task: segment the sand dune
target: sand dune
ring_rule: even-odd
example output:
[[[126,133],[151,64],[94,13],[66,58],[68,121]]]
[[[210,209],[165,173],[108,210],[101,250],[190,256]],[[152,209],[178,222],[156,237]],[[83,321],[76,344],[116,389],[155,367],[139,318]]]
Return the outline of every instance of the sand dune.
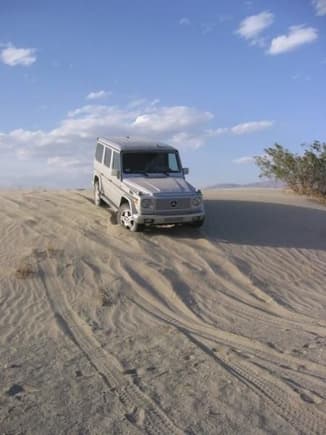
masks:
[[[201,231],[184,228],[151,229],[133,235],[117,225],[107,209],[98,209],[93,205],[88,191],[1,191],[0,199],[0,433],[9,434],[234,434],[239,433],[326,434],[326,208],[293,195],[276,190],[252,189],[206,191],[207,220]]]

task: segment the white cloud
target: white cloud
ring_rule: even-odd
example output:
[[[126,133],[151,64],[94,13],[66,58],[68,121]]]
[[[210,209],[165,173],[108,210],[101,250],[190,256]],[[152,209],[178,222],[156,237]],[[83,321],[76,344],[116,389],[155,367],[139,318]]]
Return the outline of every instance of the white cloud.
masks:
[[[190,25],[191,23],[190,19],[187,17],[183,17],[179,20],[179,24],[182,25]]]
[[[254,121],[238,124],[231,127],[221,127],[214,129],[207,129],[205,132],[207,137],[216,137],[225,134],[230,134],[239,135],[253,133],[264,130],[273,126],[274,121],[263,120],[261,121]]]
[[[313,0],[312,2],[314,7],[315,7],[316,14],[317,16],[321,16],[326,15],[326,0]]]
[[[230,130],[233,134],[238,135],[246,134],[264,130],[271,127],[275,123],[272,121],[265,120],[261,121],[257,121],[249,122],[238,124],[232,127],[231,128]]]
[[[233,160],[233,163],[240,164],[249,164],[255,162],[255,158],[252,156],[242,156],[244,157],[237,158]]]
[[[91,161],[94,149],[94,142],[97,136],[141,136],[169,142],[177,144],[184,148],[195,148],[204,144],[206,139],[205,126],[214,117],[211,113],[185,106],[160,106],[157,100],[153,101],[146,101],[142,104],[132,108],[128,106],[123,107],[102,105],[85,105],[69,112],[66,118],[61,121],[57,127],[51,130],[30,130],[18,129],[5,133],[0,133],[0,152],[10,153],[15,155],[20,160],[26,160],[45,159],[49,166],[59,168],[76,166],[83,162]]]
[[[256,15],[248,16],[241,22],[239,27],[236,32],[238,34],[245,39],[250,41],[252,43],[258,43],[260,40],[260,36],[263,31],[270,26],[271,26],[274,20],[274,16],[270,11],[265,11]]]
[[[94,91],[89,93],[86,97],[86,99],[92,100],[105,98],[106,97],[110,96],[113,93],[104,90],[100,90],[98,91]]]
[[[193,134],[185,132],[181,132],[174,134],[169,140],[169,144],[178,148],[182,148],[186,143],[188,148],[197,149],[204,145],[207,138],[205,134],[206,133],[198,134],[200,133]]]
[[[230,129],[226,127],[221,127],[214,129],[210,129],[206,130],[206,133],[208,137],[215,137],[229,132]]]
[[[54,128],[49,130],[34,130],[16,129],[6,133],[0,131],[0,152],[3,162],[5,157],[10,161],[15,161],[16,167],[20,161],[26,176],[32,171],[43,176],[44,184],[64,186],[64,180],[70,185],[84,185],[88,183],[90,175],[96,137],[101,136],[140,136],[164,141],[184,150],[188,148],[197,149],[213,138],[225,134],[239,134],[253,132],[268,126],[271,121],[261,121],[242,124],[229,128],[208,128],[214,116],[209,112],[186,106],[161,106],[157,100],[147,100],[132,107],[128,104],[122,107],[110,105],[85,105],[69,112],[65,118]],[[42,184],[41,179],[37,181],[32,177],[30,183]],[[6,174],[5,165],[2,169],[2,175]]]
[[[316,28],[310,27],[306,27],[302,25],[297,26],[290,26],[288,35],[281,35],[276,37],[272,39],[270,46],[267,52],[268,54],[275,55],[291,51],[305,44],[314,42],[318,37],[318,33]]]
[[[14,45],[10,44],[2,49],[0,53],[0,60],[5,64],[11,66],[18,66],[16,65],[28,66],[36,62],[36,50],[33,48],[16,48]]]
[[[79,159],[67,158],[60,156],[54,156],[56,157],[51,157],[47,159],[47,164],[51,167],[62,169],[66,169],[82,167],[89,166],[86,163]]]
[[[213,115],[208,112],[201,112],[196,109],[185,106],[174,106],[170,107],[163,107],[158,110],[153,110],[149,113],[142,114],[138,116],[133,123],[132,126],[137,129],[140,133],[151,132],[155,134],[159,134],[168,130],[174,133],[184,129],[205,123],[212,119]]]

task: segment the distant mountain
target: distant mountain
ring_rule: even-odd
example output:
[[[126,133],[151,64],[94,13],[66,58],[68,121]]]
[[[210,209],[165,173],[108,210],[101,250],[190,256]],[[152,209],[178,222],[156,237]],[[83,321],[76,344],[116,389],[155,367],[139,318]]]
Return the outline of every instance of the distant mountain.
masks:
[[[285,187],[285,184],[279,181],[267,180],[263,181],[261,181],[244,184],[230,183],[217,183],[217,184],[205,187],[204,189],[208,190],[212,189],[241,188],[245,188],[243,187],[250,188],[280,188]]]
[[[219,183],[217,184],[205,187],[206,191],[208,189],[225,188],[238,188],[243,186],[241,184],[231,183]]]

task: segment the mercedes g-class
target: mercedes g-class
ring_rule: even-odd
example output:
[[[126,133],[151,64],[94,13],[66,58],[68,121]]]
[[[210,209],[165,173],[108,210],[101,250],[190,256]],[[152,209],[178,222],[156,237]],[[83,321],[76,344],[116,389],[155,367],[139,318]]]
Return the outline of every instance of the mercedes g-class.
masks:
[[[199,227],[203,224],[205,216],[202,193],[186,181],[185,176],[188,172],[188,168],[182,168],[179,154],[177,149],[163,143],[125,137],[121,138],[101,138],[97,139],[94,163],[93,188],[95,205],[99,206],[104,202],[117,213],[118,223],[132,231],[140,231],[146,226],[170,224],[188,224],[195,227]]]

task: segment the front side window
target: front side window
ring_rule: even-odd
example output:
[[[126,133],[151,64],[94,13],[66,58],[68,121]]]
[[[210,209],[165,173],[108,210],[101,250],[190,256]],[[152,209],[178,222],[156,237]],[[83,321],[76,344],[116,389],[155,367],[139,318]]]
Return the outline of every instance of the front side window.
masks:
[[[102,144],[97,144],[96,150],[95,157],[96,160],[101,163],[102,162],[104,147]]]
[[[179,172],[180,170],[178,160],[176,154],[177,153],[168,153],[168,159],[169,167],[172,172]]]
[[[127,152],[123,154],[123,170],[125,174],[140,173],[150,174],[159,173],[169,174],[172,173],[177,173],[181,171],[179,160],[176,152],[158,152],[152,151],[154,152]]]
[[[120,154],[116,153],[118,152],[113,152],[113,156],[112,169],[116,169],[116,170],[120,171]]]

